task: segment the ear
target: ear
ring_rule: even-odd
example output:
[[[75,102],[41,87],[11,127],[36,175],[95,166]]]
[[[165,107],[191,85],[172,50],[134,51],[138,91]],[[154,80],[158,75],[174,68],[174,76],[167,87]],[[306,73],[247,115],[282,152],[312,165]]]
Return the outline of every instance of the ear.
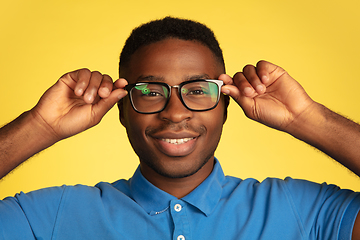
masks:
[[[223,95],[224,105],[224,115],[223,124],[226,122],[228,113],[228,108],[230,101],[230,97],[227,95]]]
[[[125,127],[124,109],[124,99],[122,98],[117,104],[119,111],[119,119],[122,125]]]

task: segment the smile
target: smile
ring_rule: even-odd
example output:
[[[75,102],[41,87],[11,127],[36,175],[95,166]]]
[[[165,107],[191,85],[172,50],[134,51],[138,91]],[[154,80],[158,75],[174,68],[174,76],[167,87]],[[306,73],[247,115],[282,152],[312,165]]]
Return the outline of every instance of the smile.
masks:
[[[181,138],[179,139],[161,139],[162,141],[173,144],[183,144],[195,138]]]

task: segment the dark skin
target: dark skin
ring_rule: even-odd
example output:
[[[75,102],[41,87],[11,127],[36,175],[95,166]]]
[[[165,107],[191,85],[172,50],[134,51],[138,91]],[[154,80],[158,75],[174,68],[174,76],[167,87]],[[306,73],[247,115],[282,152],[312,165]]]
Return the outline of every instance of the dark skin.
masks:
[[[141,172],[149,181],[159,188],[179,198],[185,196],[198,186],[212,171],[214,163],[214,152],[220,139],[223,124],[226,118],[226,109],[223,98],[215,109],[203,112],[196,112],[188,110],[181,102],[177,90],[173,88],[169,103],[163,112],[152,114],[142,114],[135,112],[129,103],[129,99],[125,98],[120,110],[120,120],[127,130],[128,136],[132,145],[140,160]],[[195,42],[183,41],[176,39],[169,39],[140,48],[132,57],[128,68],[124,70],[121,76],[131,83],[142,81],[150,81],[164,82],[172,86],[188,80],[203,79],[217,79],[223,72],[223,68],[214,59],[212,52],[207,47]],[[162,139],[185,139],[192,138],[189,142],[177,145],[166,142]]]
[[[283,69],[269,62],[261,61],[255,66],[249,65],[232,77],[225,74],[213,57],[210,50],[196,42],[171,39],[142,48],[132,56],[142,64],[133,61],[123,74],[131,82],[139,80],[140,75],[148,80],[149,75],[155,76],[155,80],[161,80],[173,85],[195,77],[217,78],[224,81],[222,92],[231,96],[239,105],[249,118],[271,127],[288,133],[295,137],[316,147],[360,176],[360,126],[338,115],[310,98],[299,84]],[[173,94],[168,107],[163,112],[152,115],[144,115],[135,113],[125,98],[120,120],[127,129],[130,140],[139,157],[142,174],[153,184],[177,197],[182,197],[198,186],[212,171],[214,160],[214,153],[220,137],[222,126],[226,119],[225,105],[223,101],[213,110],[199,114],[186,110],[179,100],[177,94]],[[0,129],[0,173],[2,177],[33,155],[61,140],[81,132],[97,124],[110,108],[127,94],[124,88],[128,82],[124,79],[120,79],[113,83],[111,78],[98,72],[91,72],[85,68],[63,75],[56,84],[47,90],[35,107],[4,127]],[[190,136],[193,140],[188,144],[178,148],[161,143],[161,138],[181,138]],[[358,216],[352,233],[353,239],[360,239],[360,217]],[[164,49],[168,50],[159,54]]]

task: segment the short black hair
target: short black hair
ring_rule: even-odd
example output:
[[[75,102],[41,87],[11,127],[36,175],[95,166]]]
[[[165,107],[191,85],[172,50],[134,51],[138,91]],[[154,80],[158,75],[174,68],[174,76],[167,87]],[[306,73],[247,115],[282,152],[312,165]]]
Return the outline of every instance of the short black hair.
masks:
[[[214,55],[216,60],[221,64],[225,71],[225,65],[222,51],[216,38],[212,30],[203,24],[192,20],[170,17],[169,16],[162,19],[152,21],[144,24],[134,29],[126,41],[120,56],[119,73],[120,75],[120,68],[128,66],[132,55],[141,47],[170,38],[174,38],[184,40],[197,41],[210,49]]]

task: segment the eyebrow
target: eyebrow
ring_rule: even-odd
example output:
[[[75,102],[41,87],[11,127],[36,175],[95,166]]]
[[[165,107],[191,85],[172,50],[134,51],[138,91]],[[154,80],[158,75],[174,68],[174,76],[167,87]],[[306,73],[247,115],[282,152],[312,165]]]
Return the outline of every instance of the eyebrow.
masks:
[[[206,79],[211,79],[209,75],[205,74],[200,74],[198,75],[191,75],[187,76],[188,77],[184,80],[188,81],[191,80]]]
[[[144,82],[142,81],[149,82],[163,82],[165,81],[164,77],[159,76],[155,76],[151,75],[145,76],[142,75],[137,78],[137,82]]]
[[[142,75],[137,78],[137,82],[165,82],[165,78],[161,76],[155,76],[151,75],[145,76]],[[202,79],[211,79],[209,75],[205,74],[198,74],[196,75],[189,75],[185,77],[184,81],[188,81]]]

